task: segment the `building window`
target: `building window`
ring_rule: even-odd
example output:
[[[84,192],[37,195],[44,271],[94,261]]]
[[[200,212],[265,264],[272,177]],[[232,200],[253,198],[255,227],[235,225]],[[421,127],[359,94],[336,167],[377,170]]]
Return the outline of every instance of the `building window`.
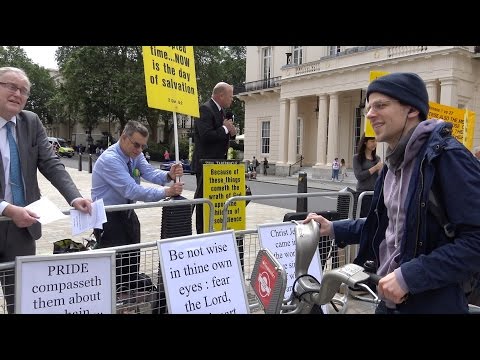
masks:
[[[341,47],[339,46],[330,46],[329,49],[329,55],[334,56],[341,52]]]
[[[187,119],[186,116],[181,116],[181,115],[179,116],[180,122],[179,127],[181,128],[185,128],[187,127],[186,124]]]
[[[303,120],[299,118],[298,120],[297,118],[297,127],[296,146],[296,153],[297,155],[301,155],[302,153],[302,143],[303,125]]]
[[[293,63],[299,65],[303,63],[303,47],[301,46],[294,46],[292,47],[293,59]]]
[[[265,83],[265,87],[269,87],[268,84],[269,80],[272,76],[271,72],[272,62],[272,48],[270,47],[266,47],[262,49],[262,77]]]
[[[261,150],[262,154],[269,154],[270,152],[270,121],[262,121],[261,126]]]

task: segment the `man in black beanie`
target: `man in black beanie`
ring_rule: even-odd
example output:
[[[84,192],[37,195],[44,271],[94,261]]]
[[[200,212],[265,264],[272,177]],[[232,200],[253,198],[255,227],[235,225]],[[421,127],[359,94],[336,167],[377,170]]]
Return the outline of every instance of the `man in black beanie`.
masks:
[[[408,313],[468,313],[468,305],[464,285],[472,278],[472,274],[480,271],[480,164],[469,150],[452,136],[452,124],[436,119],[426,120],[429,108],[427,91],[424,82],[418,75],[411,73],[393,73],[374,80],[367,88],[367,116],[379,141],[386,142],[388,146],[384,168],[377,180],[370,210],[366,218],[354,220],[330,221],[317,214],[309,214],[305,222],[313,220],[321,224],[320,235],[333,237],[339,247],[359,243],[360,247],[355,262],[363,267],[365,261],[372,260],[376,267],[376,273],[381,276],[377,289],[381,301],[375,313],[387,314]]]

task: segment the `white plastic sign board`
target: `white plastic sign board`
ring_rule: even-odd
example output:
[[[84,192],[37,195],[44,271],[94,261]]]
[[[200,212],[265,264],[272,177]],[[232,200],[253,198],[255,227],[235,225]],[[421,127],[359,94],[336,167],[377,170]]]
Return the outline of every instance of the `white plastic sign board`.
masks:
[[[260,246],[269,250],[278,261],[285,269],[287,274],[287,284],[284,296],[285,300],[289,298],[292,292],[292,287],[295,280],[296,245],[295,230],[295,223],[291,222],[283,222],[272,224],[263,224],[257,225]],[[322,280],[322,272],[320,264],[320,256],[317,248],[308,269],[308,274],[313,275],[320,283]],[[325,314],[329,310],[324,304],[322,308]]]
[[[115,283],[115,251],[86,251],[77,253],[38,256],[24,256],[16,258],[15,269],[15,312],[25,314],[103,314],[116,312]]]
[[[171,314],[249,314],[248,300],[235,237],[233,230],[219,232],[158,240],[157,244],[159,253],[161,270],[165,289],[168,311]]]

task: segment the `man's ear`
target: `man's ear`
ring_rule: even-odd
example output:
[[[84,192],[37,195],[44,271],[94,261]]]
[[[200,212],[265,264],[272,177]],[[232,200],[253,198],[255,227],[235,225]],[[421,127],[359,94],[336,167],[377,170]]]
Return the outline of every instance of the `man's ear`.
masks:
[[[408,115],[406,116],[410,116],[411,113],[413,117],[414,116],[415,116],[419,114],[419,111],[418,110],[414,108],[410,108],[409,112],[408,110]]]

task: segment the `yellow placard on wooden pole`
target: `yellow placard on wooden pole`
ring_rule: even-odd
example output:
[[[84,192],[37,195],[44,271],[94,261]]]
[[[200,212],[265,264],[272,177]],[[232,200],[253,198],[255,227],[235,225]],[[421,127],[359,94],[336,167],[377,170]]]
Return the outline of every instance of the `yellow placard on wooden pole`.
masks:
[[[194,54],[192,46],[142,46],[143,56],[147,102],[149,107],[199,117],[198,95],[195,68]]]

